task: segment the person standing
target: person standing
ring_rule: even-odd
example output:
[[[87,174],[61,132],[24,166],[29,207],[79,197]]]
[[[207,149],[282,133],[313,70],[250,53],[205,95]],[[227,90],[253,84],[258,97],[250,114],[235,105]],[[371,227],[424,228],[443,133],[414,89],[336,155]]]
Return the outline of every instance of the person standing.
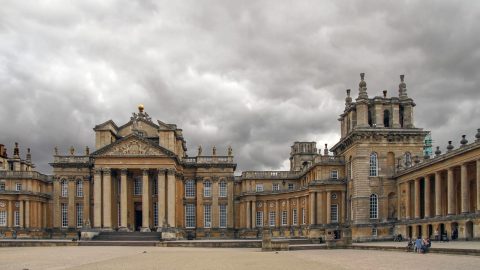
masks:
[[[434,233],[435,241],[439,241],[440,240],[440,236],[438,227],[437,227]]]
[[[417,253],[421,253],[422,252],[422,248],[423,242],[421,236],[418,236],[415,242],[415,246]]]

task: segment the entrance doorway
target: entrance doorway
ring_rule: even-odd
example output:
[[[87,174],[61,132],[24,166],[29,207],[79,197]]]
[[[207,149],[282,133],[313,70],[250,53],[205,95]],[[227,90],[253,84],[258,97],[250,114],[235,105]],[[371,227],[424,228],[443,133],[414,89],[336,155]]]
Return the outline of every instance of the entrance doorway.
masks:
[[[413,235],[412,230],[412,226],[408,226],[407,229],[407,234],[408,238],[412,239],[410,238],[412,238],[412,233]]]
[[[432,238],[433,230],[433,226],[432,224],[428,224],[427,229],[427,237],[431,239]]]
[[[135,231],[140,231],[140,230],[142,227],[142,204],[141,202],[137,202],[134,204],[135,216],[134,214],[135,222]]]
[[[465,228],[465,236],[466,240],[473,240],[474,237],[473,232],[473,223],[472,221],[468,221],[467,223],[466,221]]]
[[[423,236],[422,231],[422,226],[421,225],[417,225],[417,235],[415,236],[419,237],[418,236],[422,237]]]

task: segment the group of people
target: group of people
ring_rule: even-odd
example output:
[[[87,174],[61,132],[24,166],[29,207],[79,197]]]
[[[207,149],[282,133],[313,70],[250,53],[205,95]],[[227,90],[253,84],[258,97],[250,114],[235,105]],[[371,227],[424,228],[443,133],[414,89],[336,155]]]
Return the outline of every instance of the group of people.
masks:
[[[415,252],[420,253],[424,253],[428,252],[428,251],[431,246],[431,242],[429,238],[429,237],[422,239],[419,235],[415,241],[412,237],[412,239],[410,239],[407,245],[407,251],[411,251],[412,250]]]

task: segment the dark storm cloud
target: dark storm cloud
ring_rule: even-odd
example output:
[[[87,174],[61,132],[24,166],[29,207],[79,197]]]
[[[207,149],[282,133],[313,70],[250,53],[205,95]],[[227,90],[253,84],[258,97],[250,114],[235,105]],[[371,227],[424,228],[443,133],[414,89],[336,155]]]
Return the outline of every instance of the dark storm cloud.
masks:
[[[195,155],[197,146],[202,144],[207,154],[215,144],[221,154],[229,144],[233,146],[239,170],[286,169],[290,145],[295,141],[317,141],[320,149],[325,142],[332,146],[339,138],[338,115],[343,111],[345,89],[351,88],[354,99],[358,93],[359,72],[365,72],[369,96],[381,95],[381,90],[388,89],[388,95],[398,95],[399,74],[406,74],[408,93],[417,103],[415,114],[416,125],[432,131],[435,143],[444,147],[451,138],[457,146],[461,134],[467,134],[471,141],[476,128],[480,127],[479,90],[480,36],[477,29],[480,22],[480,5],[474,1],[291,1],[79,1],[74,4],[61,1],[5,1],[0,10],[0,127],[0,141],[11,150],[15,141],[20,141],[23,153],[30,146],[39,169],[48,173],[54,145],[58,145],[64,153],[71,144],[81,151],[87,146],[94,147],[93,127],[111,118],[120,125],[127,121],[138,103],[145,103],[146,111],[154,118],[183,127],[190,155]]]

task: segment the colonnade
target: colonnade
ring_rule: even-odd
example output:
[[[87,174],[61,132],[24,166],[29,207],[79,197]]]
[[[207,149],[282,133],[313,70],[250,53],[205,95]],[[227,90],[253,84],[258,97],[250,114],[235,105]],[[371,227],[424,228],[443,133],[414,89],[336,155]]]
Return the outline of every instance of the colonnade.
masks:
[[[43,228],[47,226],[47,205],[45,202],[34,200],[20,199],[18,200],[7,200],[7,227],[13,227],[29,229],[32,228]],[[15,218],[15,212],[19,213],[18,223],[16,225]]]
[[[117,226],[112,226],[112,169],[120,173],[120,192],[119,196],[120,200],[120,230],[129,230],[128,225],[128,215],[129,203],[134,203],[129,201],[128,188],[128,182],[133,180],[129,172],[141,170],[142,182],[142,192],[141,196],[142,212],[142,231],[150,231],[150,224],[152,224],[150,217],[151,209],[153,201],[150,183],[153,178],[155,173],[157,174],[157,196],[156,201],[158,202],[157,211],[158,224],[157,228],[176,227],[175,220],[175,170],[169,169],[154,169],[146,168],[138,169],[134,168],[132,169],[122,168],[118,169],[112,168],[96,168],[94,174],[94,182],[93,186],[94,192],[94,209],[93,224],[95,228],[111,229]]]

